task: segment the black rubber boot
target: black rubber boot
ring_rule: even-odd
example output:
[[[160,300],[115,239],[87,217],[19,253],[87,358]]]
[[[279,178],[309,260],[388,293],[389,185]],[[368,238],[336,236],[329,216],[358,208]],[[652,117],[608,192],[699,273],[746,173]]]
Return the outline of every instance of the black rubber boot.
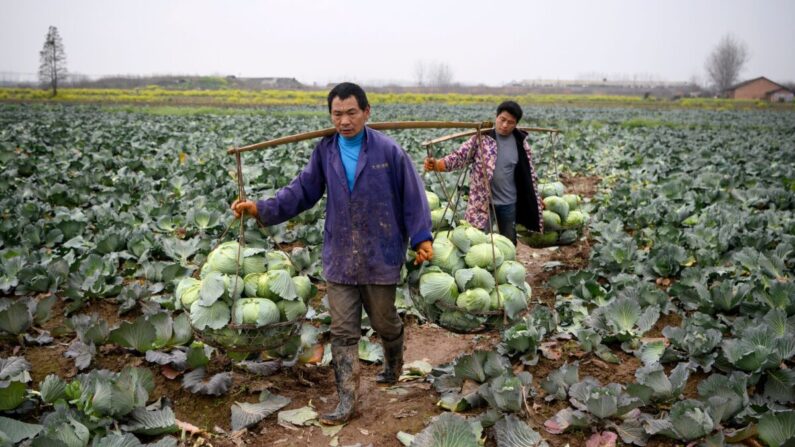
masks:
[[[359,373],[358,344],[349,346],[332,346],[332,361],[339,400],[337,407],[332,413],[325,414],[320,416],[319,421],[326,425],[337,425],[342,424],[350,420],[354,413],[357,395],[357,390],[359,382]]]
[[[404,337],[402,331],[400,335],[397,339],[390,341],[381,341],[384,349],[385,365],[384,370],[376,375],[376,382],[380,384],[393,384],[397,383],[398,379],[402,372],[403,362],[403,351]]]

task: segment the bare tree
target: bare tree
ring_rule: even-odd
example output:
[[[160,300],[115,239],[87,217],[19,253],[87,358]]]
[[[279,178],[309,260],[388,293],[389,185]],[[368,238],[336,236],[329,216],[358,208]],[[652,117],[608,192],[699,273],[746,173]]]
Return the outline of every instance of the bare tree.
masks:
[[[417,84],[417,86],[422,87],[425,85],[426,69],[424,61],[416,61],[414,68],[414,74]]]
[[[748,52],[744,43],[737,40],[731,35],[725,35],[709,56],[706,63],[706,69],[709,79],[719,94],[723,93],[736,83],[743,68],[749,58]]]
[[[433,87],[440,88],[452,86],[453,82],[453,73],[449,66],[445,63],[437,63],[432,64],[428,70],[428,75],[429,84]]]
[[[66,56],[63,45],[62,40],[56,27],[50,26],[42,49],[40,53],[39,79],[43,85],[49,86],[52,90],[53,96],[57,96],[58,83],[66,78],[67,73],[66,64]]]

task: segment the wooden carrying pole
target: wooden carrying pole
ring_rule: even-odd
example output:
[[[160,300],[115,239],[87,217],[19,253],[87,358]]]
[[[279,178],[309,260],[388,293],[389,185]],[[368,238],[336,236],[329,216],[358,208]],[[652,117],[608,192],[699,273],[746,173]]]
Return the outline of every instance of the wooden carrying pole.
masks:
[[[428,146],[446,141],[458,138],[468,137],[474,135],[479,131],[476,130],[469,130],[449,135],[426,141],[420,144],[424,147]],[[528,132],[560,133],[560,129],[549,128],[527,127],[517,127],[517,129]],[[489,126],[490,127],[479,130],[481,134],[493,130],[493,127]]]
[[[378,130],[417,129],[440,128],[463,128],[476,129],[480,127],[492,127],[494,123],[490,122],[476,123],[468,122],[433,121],[401,121],[397,122],[381,122],[368,124],[368,127]],[[231,148],[227,150],[228,154],[233,154],[269,148],[285,144],[333,135],[336,131],[335,127],[292,135],[237,148]]]

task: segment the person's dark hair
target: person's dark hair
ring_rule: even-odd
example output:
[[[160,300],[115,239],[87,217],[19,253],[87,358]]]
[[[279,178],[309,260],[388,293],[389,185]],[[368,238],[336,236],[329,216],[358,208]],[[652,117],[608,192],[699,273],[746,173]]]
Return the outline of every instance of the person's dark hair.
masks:
[[[339,97],[342,101],[352,96],[355,97],[356,100],[360,109],[364,110],[370,106],[365,92],[359,85],[348,82],[344,82],[334,87],[328,94],[328,105],[329,113],[331,113],[332,102],[335,97]]]
[[[508,100],[503,102],[498,106],[497,110],[496,115],[500,115],[503,111],[507,112],[515,118],[518,124],[524,114],[519,104],[513,101]]]

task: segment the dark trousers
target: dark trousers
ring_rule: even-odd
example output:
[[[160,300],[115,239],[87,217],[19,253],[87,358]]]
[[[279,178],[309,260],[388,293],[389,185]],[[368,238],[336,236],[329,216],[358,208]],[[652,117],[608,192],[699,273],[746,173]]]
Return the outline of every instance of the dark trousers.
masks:
[[[515,246],[517,241],[515,225],[516,223],[516,204],[510,204],[508,205],[494,205],[494,209],[490,214],[490,224],[496,221],[499,233],[512,241]]]
[[[333,346],[348,346],[358,343],[361,335],[361,317],[363,308],[369,317],[372,327],[383,341],[392,341],[401,336],[403,325],[395,307],[396,285],[345,285],[328,282],[327,293],[331,317],[331,341]]]

